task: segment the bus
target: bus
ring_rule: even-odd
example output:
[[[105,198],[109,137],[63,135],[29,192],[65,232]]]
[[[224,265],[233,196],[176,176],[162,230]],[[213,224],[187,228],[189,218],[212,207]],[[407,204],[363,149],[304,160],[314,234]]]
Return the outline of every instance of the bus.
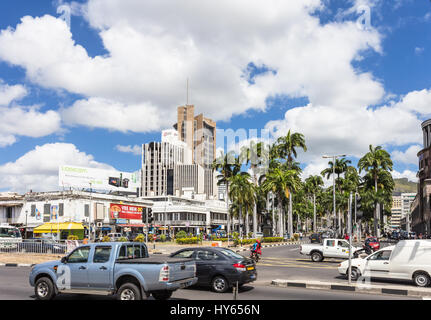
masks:
[[[5,224],[0,224],[0,248],[17,248],[18,244],[18,243],[22,242],[22,236],[20,230],[16,227]]]

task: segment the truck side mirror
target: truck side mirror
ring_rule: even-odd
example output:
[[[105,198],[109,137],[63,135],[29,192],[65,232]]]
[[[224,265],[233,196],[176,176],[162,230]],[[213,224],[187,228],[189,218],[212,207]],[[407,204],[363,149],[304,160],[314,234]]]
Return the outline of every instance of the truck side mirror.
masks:
[[[67,257],[65,256],[61,258],[61,263],[65,264],[66,262],[67,264]]]

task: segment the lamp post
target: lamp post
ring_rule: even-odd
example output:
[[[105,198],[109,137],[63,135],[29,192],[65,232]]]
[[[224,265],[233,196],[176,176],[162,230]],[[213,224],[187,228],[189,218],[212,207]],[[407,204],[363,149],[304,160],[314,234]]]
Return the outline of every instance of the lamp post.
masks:
[[[327,159],[328,158],[332,158],[333,160],[333,210],[334,220],[334,224],[336,224],[336,201],[335,182],[335,165],[336,159],[341,157],[345,157],[347,155],[338,155],[328,156],[324,155],[323,158]],[[339,213],[338,220],[338,226],[337,230],[339,234],[340,233],[341,221],[341,217]]]

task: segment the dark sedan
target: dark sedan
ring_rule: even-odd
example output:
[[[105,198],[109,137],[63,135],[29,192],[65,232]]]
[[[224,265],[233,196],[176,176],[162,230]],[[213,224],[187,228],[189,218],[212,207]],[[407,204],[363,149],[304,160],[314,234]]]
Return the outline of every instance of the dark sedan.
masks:
[[[322,235],[318,233],[313,233],[315,234],[312,234],[309,238],[312,244],[313,243],[322,243]]]
[[[28,239],[18,244],[18,251],[25,252],[38,253],[42,253],[65,254],[67,250],[66,245],[62,244],[50,239],[38,238],[33,239]]]
[[[196,275],[198,279],[197,285],[204,286],[210,286],[213,291],[220,293],[226,292],[238,282],[239,286],[256,280],[257,276],[256,267],[254,261],[241,255],[229,249],[213,247],[201,247],[199,248],[189,248],[183,249],[171,254],[170,257],[181,258],[192,258],[196,263]]]

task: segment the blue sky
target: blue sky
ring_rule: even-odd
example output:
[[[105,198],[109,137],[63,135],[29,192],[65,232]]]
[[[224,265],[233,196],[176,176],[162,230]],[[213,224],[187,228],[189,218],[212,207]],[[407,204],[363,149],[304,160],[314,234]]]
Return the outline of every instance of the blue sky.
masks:
[[[0,85],[25,87],[26,93],[3,107],[7,111],[19,106],[23,111],[37,105],[36,111],[43,115],[50,111],[60,114],[61,121],[45,134],[11,132],[2,132],[14,136],[15,142],[0,147],[0,190],[20,190],[34,185],[31,170],[38,171],[40,167],[25,167],[27,174],[24,178],[17,168],[23,168],[27,162],[18,160],[39,146],[58,143],[74,145],[69,161],[74,162],[74,153],[80,152],[91,158],[93,167],[111,166],[119,170],[132,171],[139,169],[141,156],[118,151],[115,146],[133,146],[160,139],[160,129],[170,128],[169,119],[175,118],[175,107],[185,104],[185,80],[190,74],[192,98],[196,111],[216,118],[218,128],[225,129],[253,128],[261,129],[275,124],[279,132],[285,132],[287,126],[295,131],[308,132],[312,128],[303,128],[291,112],[308,105],[332,108],[331,101],[341,101],[344,93],[338,89],[329,97],[318,90],[323,82],[330,88],[335,75],[326,79],[323,71],[313,81],[312,69],[305,75],[297,76],[302,71],[285,75],[284,70],[294,70],[295,58],[283,63],[284,55],[265,50],[260,54],[241,52],[237,60],[233,59],[244,38],[251,37],[254,31],[259,43],[265,43],[265,37],[259,34],[263,28],[270,37],[288,38],[298,32],[294,26],[283,26],[283,18],[275,18],[273,28],[263,20],[261,30],[256,31],[251,26],[248,34],[239,26],[235,25],[231,39],[205,8],[196,8],[209,22],[208,27],[197,28],[186,21],[187,10],[184,8],[184,22],[179,11],[179,26],[177,31],[163,19],[172,13],[161,4],[142,8],[142,22],[133,16],[134,0],[125,1],[124,6],[130,5],[131,9],[115,10],[116,0],[108,0],[113,6],[94,0],[88,15],[75,11],[71,18],[71,31],[74,48],[70,49],[65,38],[65,61],[70,54],[66,51],[81,46],[86,52],[89,63],[100,57],[107,61],[116,59],[110,75],[115,78],[123,62],[125,71],[128,58],[118,58],[120,49],[131,50],[131,60],[158,61],[157,55],[141,49],[147,47],[145,41],[150,42],[164,62],[158,66],[148,62],[144,70],[156,71],[154,88],[143,80],[142,86],[133,91],[136,82],[141,82],[139,75],[131,76],[129,86],[123,84],[128,75],[120,75],[124,89],[111,93],[115,80],[105,81],[94,74],[95,80],[81,88],[79,82],[90,76],[79,79],[79,71],[69,79],[58,71],[49,70],[49,65],[40,65],[25,52],[26,40],[20,40],[15,31],[23,16],[40,17],[48,15],[58,19],[57,6],[68,5],[75,10],[88,2],[83,0],[72,3],[48,0],[17,0],[0,2],[0,31],[11,27],[17,51],[12,51],[10,39],[0,39]],[[359,16],[354,7],[365,3],[370,7],[372,32],[365,34],[353,33],[345,47],[342,42],[325,46],[324,40],[316,52],[309,52],[310,58],[301,58],[307,55],[308,45],[306,41],[293,44],[304,47],[295,54],[301,57],[298,64],[326,55],[331,56],[331,51],[351,63],[336,65],[336,60],[328,64],[328,75],[336,69],[349,78],[365,74],[371,75],[364,85],[356,88],[353,80],[348,90],[364,91],[364,96],[375,90],[375,94],[363,99],[353,98],[345,101],[372,110],[400,104],[405,96],[431,87],[429,72],[431,64],[431,3],[427,1],[352,1],[326,0],[316,12],[300,11],[309,18],[318,18],[320,24],[309,38],[317,37],[331,25],[341,34],[343,25],[350,29]],[[318,135],[310,137],[311,149],[308,156],[301,158],[306,173],[315,173],[323,165],[319,156],[323,151],[356,154],[351,158],[354,162],[368,144],[382,144],[389,151],[405,161],[395,160],[394,169],[401,175],[413,177],[418,167],[411,160],[411,155],[421,144],[420,121],[426,120],[431,113],[413,106],[403,108],[416,118],[410,119],[405,132],[410,138],[400,142],[403,131],[396,121],[402,121],[402,114],[393,124],[401,131],[394,133],[394,139],[381,139],[382,135],[393,135],[390,123],[387,131],[370,133],[370,142],[343,139],[343,131],[360,130],[341,118],[328,128],[340,125],[338,133],[321,140]],[[75,114],[93,106],[94,98],[107,103],[107,114],[114,103],[119,103],[124,113],[131,113],[136,105],[149,114],[125,118],[122,129],[117,131],[114,118],[113,125],[89,124],[84,114],[78,119]],[[180,51],[190,43],[177,41],[182,37],[193,42],[188,51],[195,50],[199,53],[199,61],[188,60],[184,68],[170,74],[168,70],[157,71],[172,62],[168,51]],[[226,52],[219,45],[217,54],[232,58],[232,64],[226,63],[228,71],[220,71],[221,62],[206,50],[212,46],[211,37],[224,41]],[[247,70],[247,66],[255,66],[249,79],[250,93],[235,87],[239,80],[231,77]],[[51,36],[35,28],[38,23],[51,23],[57,26],[56,22],[42,20],[27,29],[33,39],[47,39]],[[133,42],[115,47],[117,40],[135,36],[129,29],[142,37],[143,44],[134,50]],[[53,181],[57,162],[69,160],[62,158],[40,173]],[[161,16],[160,25],[145,16],[146,9]],[[44,51],[36,43],[31,48],[36,56]],[[20,178],[29,180],[24,185],[12,181]],[[227,107],[216,113],[217,102]],[[244,18],[244,29],[253,16]],[[128,29],[116,22],[125,19]],[[147,38],[147,33],[158,33],[157,37]],[[288,31],[280,36],[280,25]],[[416,99],[427,99],[428,91]],[[34,126],[44,126],[43,121],[34,122]],[[325,136],[327,130],[322,127],[320,136]],[[282,10],[297,10],[296,5]],[[70,111],[65,117],[62,112],[65,108]],[[127,121],[135,121],[129,130]],[[61,71],[61,63],[56,60],[55,64]],[[263,5],[256,0],[251,6]],[[406,151],[413,146],[410,156]],[[354,52],[345,53],[355,46]],[[10,172],[16,169],[14,177]],[[268,41],[268,46],[276,44]]]

